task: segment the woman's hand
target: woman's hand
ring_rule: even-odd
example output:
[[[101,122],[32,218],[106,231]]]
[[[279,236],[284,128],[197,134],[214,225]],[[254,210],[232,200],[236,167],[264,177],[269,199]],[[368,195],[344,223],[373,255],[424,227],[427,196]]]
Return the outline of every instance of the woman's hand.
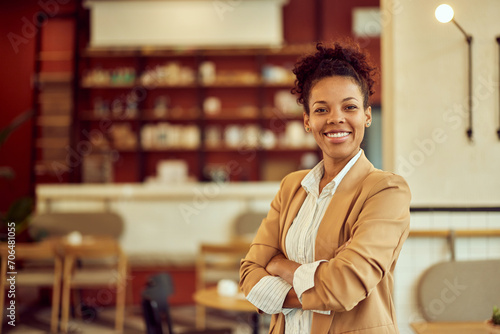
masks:
[[[270,260],[265,269],[269,273],[274,276],[278,276],[282,278],[290,284],[293,285],[293,277],[295,270],[301,265],[297,263],[289,260],[284,256],[285,255],[281,253],[276,255]]]
[[[280,272],[279,268],[280,264],[283,260],[287,260],[283,253],[278,253],[280,254],[275,255],[269,262],[265,268],[267,272],[274,276],[279,276],[279,272]]]

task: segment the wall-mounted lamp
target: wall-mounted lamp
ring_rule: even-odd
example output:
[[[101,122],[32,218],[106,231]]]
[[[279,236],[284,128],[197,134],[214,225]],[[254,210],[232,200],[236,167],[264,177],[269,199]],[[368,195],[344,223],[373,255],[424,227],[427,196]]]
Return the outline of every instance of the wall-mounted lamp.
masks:
[[[468,128],[466,132],[469,139],[471,140],[473,131],[472,130],[472,45],[471,47],[472,40],[472,36],[466,33],[464,29],[454,20],[454,12],[451,6],[445,4],[441,4],[436,8],[435,12],[435,16],[438,21],[444,23],[453,22],[464,35],[468,46],[468,94],[469,116],[469,123]]]

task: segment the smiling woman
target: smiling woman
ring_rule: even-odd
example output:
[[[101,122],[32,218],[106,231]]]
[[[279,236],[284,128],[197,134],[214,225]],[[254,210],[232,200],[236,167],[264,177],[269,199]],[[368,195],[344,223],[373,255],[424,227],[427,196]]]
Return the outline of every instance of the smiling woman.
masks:
[[[240,272],[240,285],[248,300],[262,311],[273,314],[270,333],[331,333],[388,334],[399,333],[392,298],[394,268],[401,249],[409,231],[409,217],[410,191],[404,179],[397,175],[374,168],[365,156],[361,146],[366,128],[371,125],[372,119],[369,96],[373,94],[373,68],[359,48],[335,44],[331,49],[318,44],[316,53],[305,57],[297,63],[293,71],[296,76],[294,92],[298,94],[298,102],[304,106],[304,127],[306,132],[311,132],[323,154],[323,160],[311,170],[294,172],[285,177],[266,217],[263,221],[246,257],[242,262]]]

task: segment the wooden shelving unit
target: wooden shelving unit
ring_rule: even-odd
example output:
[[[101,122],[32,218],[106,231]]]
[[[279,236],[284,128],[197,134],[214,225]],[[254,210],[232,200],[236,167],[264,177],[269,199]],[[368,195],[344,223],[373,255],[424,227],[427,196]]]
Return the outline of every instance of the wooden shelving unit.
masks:
[[[293,85],[293,78],[289,76],[280,80],[264,77],[265,67],[277,68],[289,73],[291,66],[299,56],[314,49],[313,45],[305,44],[266,49],[262,48],[191,49],[181,50],[154,48],[121,49],[87,48],[81,54],[77,112],[78,133],[96,131],[106,138],[109,151],[116,150],[120,156],[113,164],[112,169],[121,171],[113,176],[113,182],[140,182],[155,174],[155,164],[162,160],[177,159],[186,161],[189,167],[189,174],[199,181],[211,180],[206,171],[211,168],[222,168],[230,162],[238,164],[239,175],[228,175],[231,181],[258,181],[266,179],[262,170],[272,168],[274,151],[281,162],[288,161],[291,166],[283,174],[299,167],[301,155],[309,153],[320,154],[317,148],[309,144],[298,148],[297,144],[288,146],[283,138],[288,122],[302,122],[302,113],[297,110],[293,113],[282,112],[275,104],[275,93],[284,90],[289,91]],[[197,128],[198,145],[194,148],[184,148],[173,145],[145,145],[145,127],[170,126],[180,128],[192,126]],[[238,139],[240,143],[228,143],[228,131],[243,133],[247,127],[257,128],[260,136],[265,130],[268,136],[275,136],[276,145],[246,145],[244,136]],[[114,146],[113,141],[109,139],[117,128],[134,135],[135,148],[125,149]],[[214,77],[208,83],[203,79],[200,66],[208,61],[215,67]],[[173,67],[173,72],[168,72],[157,81],[144,79],[145,73],[153,76]],[[127,102],[134,93],[137,98],[132,112],[127,113]],[[161,99],[167,100],[166,110],[156,110],[155,105]],[[208,98],[216,99],[218,106],[212,111],[206,104]],[[215,146],[207,143],[215,130],[218,142]],[[128,80],[125,84],[115,80],[120,75]],[[96,107],[96,101],[104,105],[104,112],[100,106]],[[168,131],[158,136],[170,136]],[[107,124],[106,128],[101,127],[103,122]],[[101,155],[105,151],[95,150]],[[179,140],[184,140],[182,133]],[[91,76],[97,74],[96,80]]]

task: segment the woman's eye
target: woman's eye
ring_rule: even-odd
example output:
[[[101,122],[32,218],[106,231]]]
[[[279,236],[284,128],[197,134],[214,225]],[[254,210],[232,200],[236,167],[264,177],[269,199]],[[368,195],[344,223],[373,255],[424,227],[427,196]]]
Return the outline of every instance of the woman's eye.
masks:
[[[318,113],[323,113],[327,111],[327,109],[323,108],[319,108],[315,109],[315,112]]]
[[[355,105],[350,105],[346,107],[346,110],[356,110],[357,108],[357,106]]]

